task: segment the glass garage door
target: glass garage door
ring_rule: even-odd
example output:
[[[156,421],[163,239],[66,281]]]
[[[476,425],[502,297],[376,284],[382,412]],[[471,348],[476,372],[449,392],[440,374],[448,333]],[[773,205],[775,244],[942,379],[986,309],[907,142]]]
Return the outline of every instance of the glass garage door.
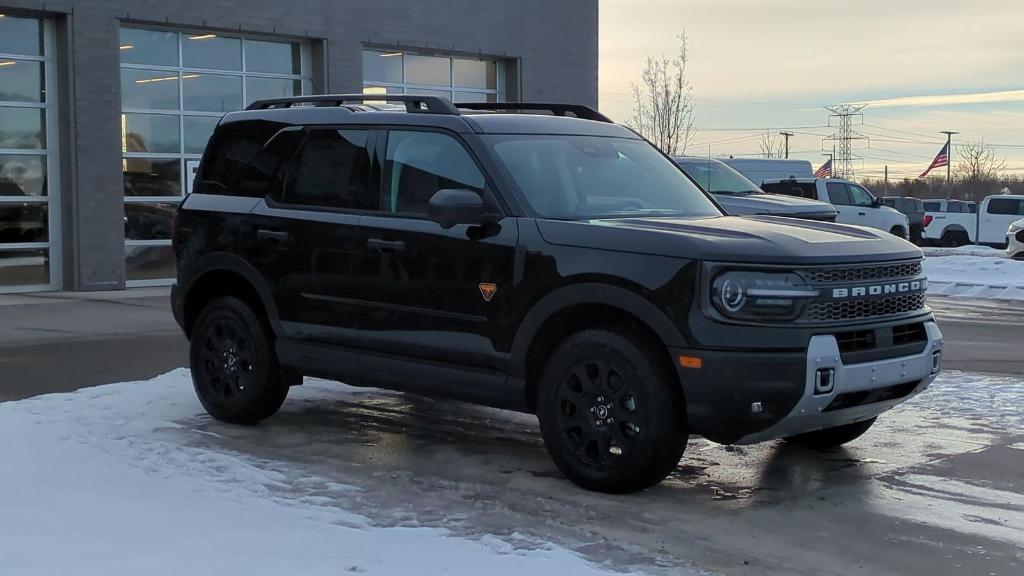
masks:
[[[51,22],[33,18],[24,18],[0,14],[0,292],[11,292],[56,289],[60,287],[59,195],[60,191],[56,130],[57,126],[55,74],[51,64],[53,37]]]
[[[176,276],[170,238],[172,216],[183,195],[188,192],[204,148],[217,123],[226,112],[238,110],[259,99],[299,95],[310,92],[308,50],[305,43],[248,38],[210,33],[122,27],[120,33],[122,115],[121,125],[124,186],[125,257],[128,287],[167,284]]]
[[[507,100],[503,84],[505,63],[499,60],[424,54],[402,50],[363,50],[363,78],[364,94],[402,94],[443,96],[454,102],[494,102]]]

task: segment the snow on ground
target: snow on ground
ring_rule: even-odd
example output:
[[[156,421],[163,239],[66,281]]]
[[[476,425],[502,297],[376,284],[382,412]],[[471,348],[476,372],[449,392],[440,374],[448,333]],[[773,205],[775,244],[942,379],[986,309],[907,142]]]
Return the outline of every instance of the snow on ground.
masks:
[[[1013,260],[1005,257],[1005,252],[992,248],[980,246],[967,246],[953,249],[943,248],[925,248],[924,269],[929,281],[928,294],[940,296],[955,296],[971,298],[986,298],[1006,300],[1024,300],[1024,261]]]
[[[207,418],[194,396],[188,371],[178,370],[144,383],[121,384],[0,404],[0,573],[22,576],[58,574],[147,576],[192,574],[303,575],[362,573],[374,575],[485,574],[489,575],[608,574],[566,549],[526,538],[510,541],[485,535],[472,539],[455,537],[441,528],[373,526],[371,519],[340,509],[337,496],[358,488],[283,470],[278,465],[226,451],[198,447],[184,439],[201,432],[195,425]],[[339,385],[318,389],[315,382],[305,394],[337,394]]]

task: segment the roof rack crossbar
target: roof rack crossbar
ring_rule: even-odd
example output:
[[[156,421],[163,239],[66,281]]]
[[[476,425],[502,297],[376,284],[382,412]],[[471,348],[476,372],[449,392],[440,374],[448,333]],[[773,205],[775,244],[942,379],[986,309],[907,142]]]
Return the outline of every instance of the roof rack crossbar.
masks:
[[[339,106],[351,103],[380,102],[400,102],[405,104],[407,112],[453,115],[459,115],[459,111],[446,98],[434,96],[372,94],[330,94],[326,95],[314,95],[258,100],[248,106],[246,110],[260,110],[288,108],[301,104],[313,104],[318,107]]]
[[[547,111],[556,116],[570,116],[590,120],[608,123],[613,123],[611,119],[594,109],[588,106],[576,104],[563,104],[520,102],[479,102],[465,103],[462,102],[455,104],[456,108],[469,110],[484,111]]]

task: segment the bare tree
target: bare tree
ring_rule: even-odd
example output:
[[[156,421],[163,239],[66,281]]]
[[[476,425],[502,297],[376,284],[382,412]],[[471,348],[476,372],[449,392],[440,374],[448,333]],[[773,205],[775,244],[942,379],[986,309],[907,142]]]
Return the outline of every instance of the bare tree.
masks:
[[[970,142],[956,147],[958,159],[954,166],[954,174],[957,180],[963,182],[988,182],[998,180],[1006,167],[1006,160],[998,157],[994,149],[982,140],[977,142]]]
[[[784,138],[778,135],[774,135],[767,131],[761,134],[759,142],[760,152],[760,157],[769,159],[776,158],[782,159],[785,154],[785,145]]]
[[[694,136],[692,88],[687,75],[688,52],[686,31],[677,36],[680,44],[678,51],[673,57],[659,56],[649,56],[645,59],[640,84],[632,83],[634,105],[633,114],[627,124],[668,154],[684,154]]]

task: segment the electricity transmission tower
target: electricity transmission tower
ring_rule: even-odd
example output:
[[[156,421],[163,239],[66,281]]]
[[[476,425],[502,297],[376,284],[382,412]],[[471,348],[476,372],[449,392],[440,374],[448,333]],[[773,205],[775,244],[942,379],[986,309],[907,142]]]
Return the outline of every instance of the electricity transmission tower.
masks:
[[[823,140],[832,140],[836,149],[835,157],[833,161],[833,174],[837,177],[851,179],[854,175],[853,161],[860,158],[853,155],[853,140],[865,140],[869,138],[853,129],[853,121],[855,117],[859,117],[863,123],[861,111],[867,104],[843,104],[834,106],[828,106],[824,108],[831,113],[829,117],[829,126],[833,126],[833,118],[837,123],[837,131]]]

